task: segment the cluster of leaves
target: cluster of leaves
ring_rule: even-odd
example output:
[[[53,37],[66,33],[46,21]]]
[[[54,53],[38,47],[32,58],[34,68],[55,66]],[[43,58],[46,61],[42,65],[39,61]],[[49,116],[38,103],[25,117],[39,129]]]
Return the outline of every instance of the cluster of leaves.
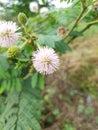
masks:
[[[20,73],[23,71],[20,71],[13,66],[10,62],[11,62],[10,60],[6,59],[4,55],[0,55],[0,93],[1,93],[0,100],[1,107],[0,108],[0,130],[18,130],[22,129],[25,130],[29,129],[40,130],[41,128],[39,122],[39,120],[41,116],[41,112],[42,108],[41,103],[41,97],[40,92],[38,88],[34,88],[37,82],[37,77],[38,73],[33,75],[33,77],[23,82],[23,79],[20,77],[25,74]],[[39,75],[39,86],[42,87],[43,87],[43,79],[41,82],[42,77],[43,76]],[[32,82],[30,81],[32,80]]]
[[[28,85],[28,82],[26,82],[22,85],[24,85],[24,88],[20,93],[16,91],[9,93],[6,100],[5,105],[4,102],[3,104],[4,100],[1,102],[1,106],[3,107],[7,107],[4,109],[0,110],[0,112],[4,112],[3,113],[0,117],[0,129],[3,130],[23,130],[21,129],[25,130],[30,129],[37,130],[41,130],[41,128],[39,124],[39,120],[41,115],[41,100],[39,94],[38,95],[39,91],[36,89],[32,89],[29,83]]]

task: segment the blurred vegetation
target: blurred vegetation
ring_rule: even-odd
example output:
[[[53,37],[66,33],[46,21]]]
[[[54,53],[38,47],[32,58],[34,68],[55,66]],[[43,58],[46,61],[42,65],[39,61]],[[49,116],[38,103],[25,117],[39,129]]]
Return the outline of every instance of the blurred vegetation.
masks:
[[[49,2],[45,2],[45,3],[41,5],[40,3],[39,5],[39,0],[9,0],[11,1],[6,2],[8,1],[4,2],[0,2],[1,11],[2,13],[0,15],[1,18],[7,20],[11,20],[12,18],[15,22],[16,20],[16,18],[19,13],[19,12],[23,12],[23,13],[27,14],[28,17],[32,16],[30,17],[32,17],[36,15],[36,14],[31,12],[29,8],[29,5],[32,1],[33,3],[33,1],[38,3],[39,8],[40,10],[40,8],[45,6],[45,7],[49,6]]]

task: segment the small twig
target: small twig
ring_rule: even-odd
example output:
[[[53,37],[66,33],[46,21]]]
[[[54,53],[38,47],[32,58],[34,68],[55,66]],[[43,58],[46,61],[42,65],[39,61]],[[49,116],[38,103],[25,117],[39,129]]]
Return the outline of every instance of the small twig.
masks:
[[[90,25],[98,23],[98,20],[93,21],[86,24],[89,25]]]

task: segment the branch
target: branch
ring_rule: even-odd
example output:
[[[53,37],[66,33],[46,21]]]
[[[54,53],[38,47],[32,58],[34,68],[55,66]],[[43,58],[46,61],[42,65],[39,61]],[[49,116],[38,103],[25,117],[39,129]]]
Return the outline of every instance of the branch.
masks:
[[[98,23],[98,20],[97,20],[95,21],[94,21],[87,23],[86,27],[79,32],[82,33],[84,32],[88,29],[93,25],[97,23]],[[77,38],[77,36],[73,36],[68,42],[69,43],[73,41],[73,40]]]
[[[63,39],[63,40],[67,38],[71,33],[77,25],[79,21],[84,13],[86,8],[82,8],[82,9],[74,24],[70,31],[68,33]]]

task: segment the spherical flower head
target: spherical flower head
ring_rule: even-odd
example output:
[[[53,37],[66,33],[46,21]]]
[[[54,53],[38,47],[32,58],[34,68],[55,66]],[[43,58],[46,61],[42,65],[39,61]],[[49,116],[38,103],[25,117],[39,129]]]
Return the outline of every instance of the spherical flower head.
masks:
[[[33,12],[37,12],[38,10],[38,3],[36,2],[31,2],[29,6],[30,11]]]
[[[18,27],[15,22],[10,21],[6,22],[8,21],[0,21],[0,46],[3,47],[9,47],[15,44],[19,38],[20,33],[17,32],[19,28]]]
[[[27,21],[27,15],[26,17],[25,13],[21,13],[21,11],[18,15],[18,20],[20,24],[25,25]]]
[[[49,11],[47,7],[44,7],[40,9],[40,13],[45,13],[45,14],[49,12],[47,11]]]
[[[59,65],[59,57],[58,56],[52,48],[44,47],[39,48],[34,54],[33,52],[33,64],[36,70],[40,73],[45,74],[43,75],[51,74],[57,70]]]
[[[16,46],[12,46],[8,49],[7,54],[8,52],[8,57],[10,58],[14,58],[18,57],[18,56],[20,53],[20,49]]]

